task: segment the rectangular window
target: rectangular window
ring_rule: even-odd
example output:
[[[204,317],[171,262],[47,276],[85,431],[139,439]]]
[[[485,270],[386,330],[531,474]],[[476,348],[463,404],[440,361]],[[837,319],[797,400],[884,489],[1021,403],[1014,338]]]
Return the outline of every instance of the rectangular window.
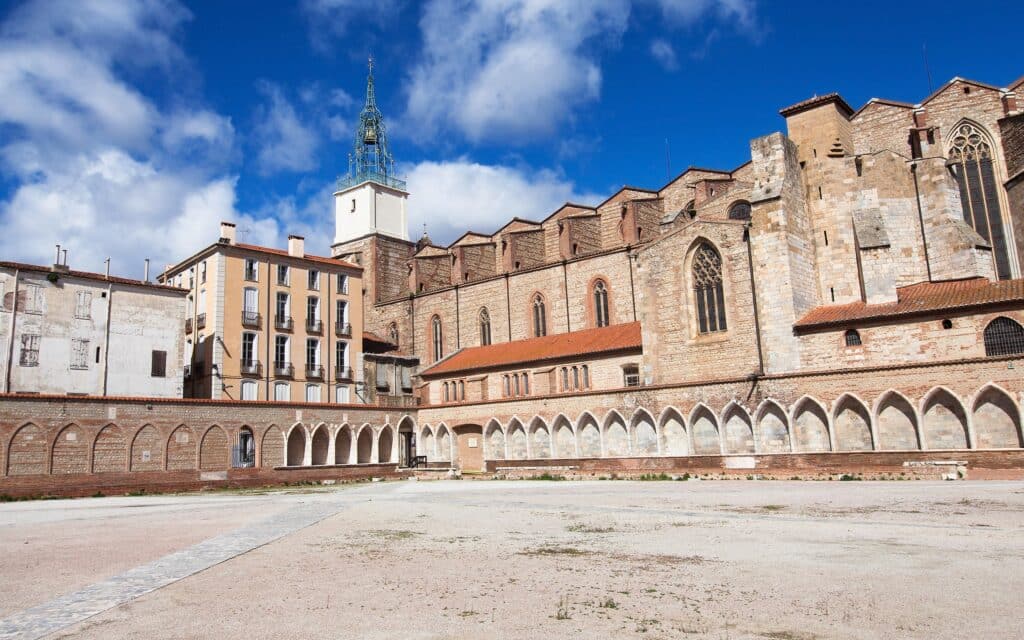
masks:
[[[290,401],[290,385],[287,383],[276,383],[274,387],[274,399],[277,401]]]
[[[289,285],[289,267],[286,265],[277,265],[277,284],[280,285],[285,286]]]
[[[166,377],[166,361],[167,351],[153,350],[151,353],[151,377]]]
[[[76,294],[76,300],[75,317],[81,319],[87,319],[91,318],[92,291],[78,291]]]
[[[340,386],[336,388],[336,396],[335,401],[342,404],[350,402],[350,390],[348,386]]]
[[[629,387],[636,387],[640,386],[640,378],[638,365],[627,365],[623,367],[624,379],[624,386]]]
[[[320,392],[321,390],[319,385],[310,384],[306,386],[306,402],[315,403],[320,402]]]
[[[243,381],[241,385],[241,399],[244,401],[255,401],[257,398],[257,390],[258,386],[256,382],[252,381]]]
[[[316,270],[309,270],[307,274],[308,285],[308,289],[313,290],[319,290],[319,279],[320,273]]]
[[[407,366],[403,366],[401,369],[401,382],[403,391],[407,392],[412,391],[411,372],[411,367]]]
[[[207,262],[203,261],[200,265],[200,283],[205,283],[207,279]]]
[[[243,334],[241,359],[243,367],[252,367],[256,358],[256,345],[257,335],[254,333],[247,332]]]
[[[312,296],[307,298],[307,323],[312,324],[320,318],[319,298]]]
[[[275,336],[275,367],[281,367],[287,365],[289,361],[288,354],[288,336]]]
[[[336,342],[335,366],[343,368],[348,366],[348,348],[347,342],[341,341]]]
[[[39,285],[31,284],[27,284],[25,287],[24,312],[31,314],[43,314],[43,291]]]
[[[1,280],[0,281],[0,311],[4,311],[8,310],[8,306],[5,299],[5,290],[6,282]]]
[[[344,324],[348,322],[348,306],[346,301],[340,300],[336,300],[336,321],[339,323]]]
[[[349,294],[348,280],[348,276],[344,274],[337,274],[337,292],[341,294]]]
[[[569,373],[567,367],[562,367],[561,371],[562,385],[562,391],[570,391],[569,382]]]
[[[376,386],[378,390],[387,391],[389,388],[386,364],[378,362],[376,365]]]
[[[245,271],[244,276],[246,281],[258,281],[258,263],[255,259],[249,258],[245,258]]]
[[[529,375],[525,371],[522,375],[523,391],[523,395],[529,395],[530,391]]]
[[[276,311],[278,319],[284,319],[290,316],[289,294],[281,292],[278,292],[276,298]]]
[[[88,369],[89,349],[89,340],[73,339],[72,345],[70,368],[74,369]]]
[[[41,336],[25,334],[21,336],[21,349],[19,362],[21,366],[28,367],[34,367],[39,365],[39,353]]]
[[[311,368],[319,366],[319,340],[314,338],[309,338],[306,342],[306,362],[308,367]]]
[[[244,311],[248,314],[254,314],[258,312],[258,291],[256,288],[248,287],[244,289],[244,297],[243,301],[244,307]]]

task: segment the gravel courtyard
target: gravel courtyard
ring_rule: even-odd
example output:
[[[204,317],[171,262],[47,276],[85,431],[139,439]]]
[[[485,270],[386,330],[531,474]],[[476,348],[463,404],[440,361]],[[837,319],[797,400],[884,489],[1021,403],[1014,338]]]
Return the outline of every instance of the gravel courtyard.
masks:
[[[659,482],[461,481],[377,483],[303,491],[241,492],[0,504],[0,552],[4,567],[0,595],[0,638],[539,638],[774,638],[1024,638],[1024,482],[798,482],[720,481]]]

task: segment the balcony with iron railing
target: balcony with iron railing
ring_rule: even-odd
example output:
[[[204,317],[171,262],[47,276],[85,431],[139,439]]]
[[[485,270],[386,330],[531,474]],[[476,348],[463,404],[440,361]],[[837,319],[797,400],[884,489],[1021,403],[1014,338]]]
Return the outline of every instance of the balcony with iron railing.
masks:
[[[241,315],[242,317],[242,325],[246,327],[256,328],[260,327],[262,319],[259,312],[248,310],[243,310]]]
[[[185,323],[185,334],[189,334],[193,332],[193,319],[191,318],[186,318]]]
[[[293,327],[293,321],[291,317],[284,315],[278,314],[275,317],[275,328],[278,330],[288,331],[292,331]]]
[[[363,183],[364,182],[370,181],[404,191],[407,189],[406,181],[396,178],[388,173],[370,168],[343,176],[338,178],[337,183],[338,190],[344,190]]]
[[[336,366],[335,369],[335,380],[339,382],[350,381],[353,379],[353,371],[351,367],[345,366]]]
[[[257,377],[261,376],[262,368],[260,361],[253,359],[242,359],[240,362],[240,374],[243,376],[253,376]]]
[[[320,365],[307,363],[305,371],[307,379],[311,379],[322,380],[324,377],[324,367]]]
[[[307,333],[322,334],[322,320],[315,318],[306,318],[306,329]]]
[[[290,362],[276,361],[274,364],[274,373],[275,377],[284,378],[290,378],[294,377],[294,367]]]
[[[196,327],[198,331],[206,327],[206,313],[199,313],[196,317]]]
[[[350,337],[352,333],[352,328],[350,323],[343,321],[337,321],[335,324],[335,329],[337,337]]]

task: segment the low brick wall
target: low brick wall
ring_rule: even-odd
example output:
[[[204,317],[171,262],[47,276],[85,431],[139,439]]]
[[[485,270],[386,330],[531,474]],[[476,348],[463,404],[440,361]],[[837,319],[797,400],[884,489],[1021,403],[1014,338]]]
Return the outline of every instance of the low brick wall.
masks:
[[[527,478],[546,474],[571,478],[633,478],[643,475],[674,475],[742,477],[755,476],[766,479],[818,479],[839,477],[845,474],[866,479],[887,477],[921,479],[940,479],[959,470],[964,479],[1024,479],[1024,450],[963,451],[899,452],[867,452],[733,456],[577,458],[530,460],[493,460],[487,462],[487,472],[505,478]]]

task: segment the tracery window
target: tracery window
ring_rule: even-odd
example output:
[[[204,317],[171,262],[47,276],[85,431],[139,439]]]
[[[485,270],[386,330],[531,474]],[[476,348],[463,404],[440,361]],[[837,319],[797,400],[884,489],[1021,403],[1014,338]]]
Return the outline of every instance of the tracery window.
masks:
[[[751,207],[749,203],[744,201],[733,203],[728,212],[728,218],[731,220],[751,220]]]
[[[988,324],[984,332],[984,341],[986,356],[990,357],[1019,354],[1024,353],[1024,327],[1012,319],[1005,317],[998,317]]]
[[[955,128],[948,152],[948,165],[953,172],[959,185],[965,221],[987,241],[991,243],[998,279],[1007,279],[1011,277],[1007,238],[1004,229],[991,143],[983,130],[971,123],[965,122]]]
[[[701,334],[724,331],[727,329],[722,272],[722,260],[720,254],[709,244],[705,242],[698,247],[693,257],[692,266],[693,285],[695,293],[698,328]]]
[[[533,310],[534,332],[534,337],[541,337],[546,335],[546,312],[544,298],[538,292],[533,299]]]
[[[601,280],[597,280],[593,288],[593,293],[595,309],[595,321],[597,327],[604,327],[609,325],[609,315],[608,294],[606,284]]]
[[[481,310],[479,315],[480,331],[480,342],[481,346],[491,345],[491,327],[489,314],[485,306]]]
[[[441,319],[435,315],[432,319],[431,323],[432,329],[433,353],[435,363],[443,358],[443,337]]]

